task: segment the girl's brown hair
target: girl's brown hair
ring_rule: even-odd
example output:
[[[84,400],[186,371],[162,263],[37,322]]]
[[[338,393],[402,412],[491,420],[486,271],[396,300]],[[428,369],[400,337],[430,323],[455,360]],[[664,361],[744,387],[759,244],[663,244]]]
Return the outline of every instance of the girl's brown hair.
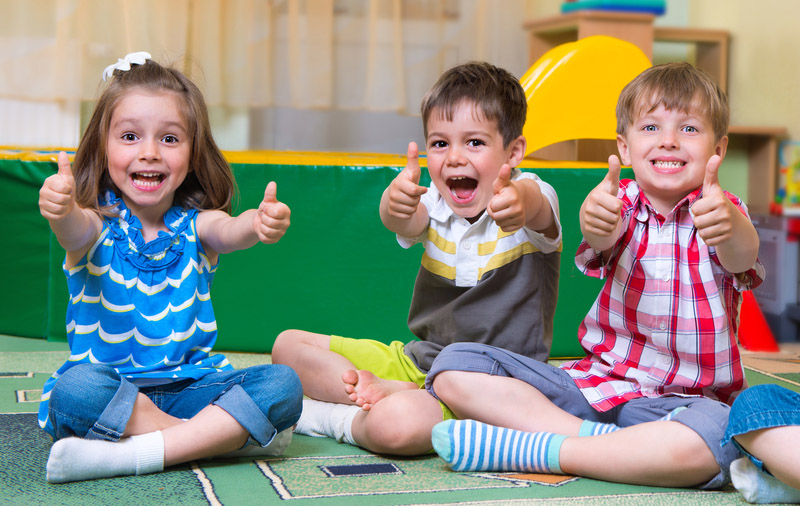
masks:
[[[236,188],[232,172],[212,136],[206,104],[202,94],[195,84],[178,70],[163,66],[152,60],[148,60],[142,65],[132,65],[129,71],[115,70],[109,84],[100,96],[75,156],[73,166],[76,188],[76,201],[81,207],[92,208],[105,215],[111,214],[111,210],[102,208],[99,197],[107,190],[116,190],[107,170],[107,142],[112,114],[116,106],[125,95],[133,90],[141,90],[149,93],[172,92],[181,98],[181,109],[191,143],[189,170],[185,180],[175,192],[173,205],[195,209],[219,209],[230,213]]]

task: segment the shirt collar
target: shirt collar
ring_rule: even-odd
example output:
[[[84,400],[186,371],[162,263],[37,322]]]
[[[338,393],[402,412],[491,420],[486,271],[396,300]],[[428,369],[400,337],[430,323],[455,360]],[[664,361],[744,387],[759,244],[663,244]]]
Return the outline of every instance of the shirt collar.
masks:
[[[637,210],[635,217],[638,221],[645,222],[650,215],[658,215],[658,211],[654,207],[647,197],[641,190],[635,182],[632,182],[626,189],[627,196],[631,199],[632,206]],[[688,194],[677,203],[667,217],[674,214],[681,209],[689,209],[701,197],[702,189],[702,185]]]

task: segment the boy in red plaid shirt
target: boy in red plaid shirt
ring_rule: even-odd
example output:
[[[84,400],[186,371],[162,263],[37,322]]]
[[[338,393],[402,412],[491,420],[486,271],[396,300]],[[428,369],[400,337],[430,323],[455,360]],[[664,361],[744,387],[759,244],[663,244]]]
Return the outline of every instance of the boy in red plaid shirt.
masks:
[[[741,291],[756,287],[764,278],[764,269],[757,259],[758,237],[742,201],[719,186],[718,171],[726,150],[729,112],[725,95],[707,75],[684,62],[651,67],[624,88],[617,106],[617,141],[622,163],[632,166],[637,181],[619,180],[620,159],[611,155],[607,177],[586,197],[579,215],[584,239],[576,253],[576,264],[585,274],[606,280],[601,292],[578,332],[586,357],[555,368],[494,347],[470,343],[453,344],[441,351],[427,378],[427,389],[450,407],[460,419],[439,423],[433,430],[433,446],[454,470],[506,470],[573,474],[611,481],[661,486],[721,487],[729,481],[729,465],[739,454],[734,448],[720,446],[727,425],[729,405],[746,384],[736,338]]]

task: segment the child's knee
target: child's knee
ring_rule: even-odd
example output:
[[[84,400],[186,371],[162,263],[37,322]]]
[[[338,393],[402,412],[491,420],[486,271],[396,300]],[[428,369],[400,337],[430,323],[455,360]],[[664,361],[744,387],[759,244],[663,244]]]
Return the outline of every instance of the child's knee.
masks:
[[[435,376],[431,384],[431,390],[437,397],[445,402],[444,399],[452,398],[459,395],[459,389],[463,384],[457,379],[460,375],[459,371],[448,370],[450,371],[442,371]]]
[[[302,385],[298,376],[294,370],[288,366],[276,364],[256,366],[247,369],[247,378],[242,386],[245,391],[258,406],[267,418],[272,419],[277,411],[282,414],[278,418],[291,420],[290,425],[296,422],[302,409],[302,400],[303,396]]]
[[[58,378],[51,392],[48,406],[49,416],[53,424],[56,439],[71,436],[84,437],[90,426],[100,415],[111,402],[119,389],[122,379],[114,369],[108,366],[88,363],[77,365],[69,369]]]
[[[117,390],[121,381],[121,377],[113,368],[103,365],[86,363],[77,365],[64,372],[56,382],[51,392],[49,404],[50,409],[61,410],[71,405],[79,408],[89,400],[94,401],[100,397],[113,397]]]
[[[284,356],[289,349],[298,342],[298,335],[300,331],[291,329],[283,331],[277,336],[273,345],[271,353],[272,355],[272,362],[275,364],[279,364],[285,361]]]

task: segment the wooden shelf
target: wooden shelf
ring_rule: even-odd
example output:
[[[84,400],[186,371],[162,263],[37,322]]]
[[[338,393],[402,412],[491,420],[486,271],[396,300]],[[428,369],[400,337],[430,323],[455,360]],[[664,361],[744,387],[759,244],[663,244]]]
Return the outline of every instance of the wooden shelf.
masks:
[[[695,44],[695,65],[709,74],[717,82],[721,89],[727,93],[728,77],[728,57],[730,33],[724,30],[668,27],[656,27],[654,29],[654,40],[661,42],[674,42]]]
[[[653,41],[694,44],[696,65],[714,78],[722,90],[727,92],[728,82],[728,61],[730,34],[725,30],[667,27],[654,26],[654,14],[587,10],[528,21],[523,25],[529,35],[529,61],[531,65],[549,50],[559,45],[594,35],[608,35],[630,42],[640,48],[652,62]],[[735,148],[745,148],[748,158],[748,206],[751,212],[768,213],[770,203],[775,196],[778,171],[778,143],[787,136],[786,128],[733,126],[729,130],[730,145]],[[609,155],[617,152],[615,140],[578,139],[548,146],[530,154],[528,158],[550,160],[573,160],[606,162]]]
[[[776,185],[779,165],[778,154],[778,148],[780,140],[788,136],[787,128],[777,127],[762,127],[730,126],[729,131],[729,149],[733,148],[742,147],[746,150],[748,158],[748,192],[747,205],[751,213],[770,214],[770,205],[776,194],[777,189]]]

